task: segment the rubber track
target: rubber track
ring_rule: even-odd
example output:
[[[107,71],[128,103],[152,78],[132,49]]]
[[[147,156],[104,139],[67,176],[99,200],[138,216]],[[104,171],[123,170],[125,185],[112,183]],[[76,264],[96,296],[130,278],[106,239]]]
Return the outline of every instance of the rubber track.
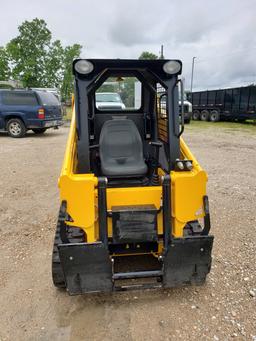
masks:
[[[52,279],[55,286],[59,288],[66,288],[65,278],[64,275],[60,261],[58,247],[58,245],[63,243],[62,242],[60,236],[60,223],[61,213],[60,211],[57,224],[54,242],[53,248],[52,259]],[[68,227],[68,238],[71,243],[77,243],[84,242],[84,233],[81,229],[74,227]]]

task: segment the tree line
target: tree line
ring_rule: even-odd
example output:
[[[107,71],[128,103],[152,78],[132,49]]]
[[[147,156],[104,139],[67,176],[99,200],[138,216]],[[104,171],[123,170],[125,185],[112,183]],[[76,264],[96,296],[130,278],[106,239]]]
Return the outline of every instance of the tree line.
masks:
[[[8,80],[13,79],[21,82],[24,87],[55,87],[60,89],[63,100],[69,100],[73,89],[72,64],[72,60],[80,56],[82,46],[78,44],[74,44],[69,46],[63,46],[60,40],[53,40],[51,31],[49,30],[45,21],[36,17],[33,21],[24,21],[18,28],[19,33],[18,36],[9,41],[5,46],[0,47],[0,80]]]
[[[24,21],[18,28],[19,34],[8,42],[5,46],[0,47],[0,81],[14,80],[20,82],[22,86],[28,88],[35,87],[58,88],[61,92],[61,98],[65,101],[70,99],[73,88],[72,62],[75,58],[79,57],[82,49],[82,45],[76,44],[68,46],[63,46],[60,40],[53,40],[51,31],[49,29],[46,22],[42,19],[35,18],[31,21]],[[158,56],[148,51],[143,51],[138,59],[158,59]]]

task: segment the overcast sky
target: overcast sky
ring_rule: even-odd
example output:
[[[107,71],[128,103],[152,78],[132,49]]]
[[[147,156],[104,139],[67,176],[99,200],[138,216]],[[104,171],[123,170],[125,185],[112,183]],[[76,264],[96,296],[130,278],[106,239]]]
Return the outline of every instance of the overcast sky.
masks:
[[[138,58],[141,52],[147,50],[159,55],[160,47],[163,43],[165,58],[175,58],[183,60],[183,74],[186,84],[186,89],[190,87],[192,57],[196,55],[194,81],[194,89],[200,89],[238,86],[256,82],[256,0],[160,0],[156,1],[146,0],[97,0],[93,1],[85,0],[13,0],[11,1],[2,1],[0,15],[0,46],[5,44],[18,34],[17,27],[25,20],[30,20],[36,17],[46,20],[55,40],[59,39],[65,44],[80,43],[83,47],[82,57],[91,58]]]

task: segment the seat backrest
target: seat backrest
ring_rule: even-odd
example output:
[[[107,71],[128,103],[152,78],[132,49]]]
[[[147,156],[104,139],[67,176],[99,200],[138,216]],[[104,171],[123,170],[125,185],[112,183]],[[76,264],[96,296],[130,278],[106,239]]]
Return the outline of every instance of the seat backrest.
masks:
[[[147,167],[144,161],[143,152],[143,146],[140,134],[134,122],[131,120],[124,118],[115,118],[105,122],[102,128],[100,136],[99,147],[101,166],[103,174],[112,176],[117,175],[121,176],[124,175],[143,175],[147,171]]]

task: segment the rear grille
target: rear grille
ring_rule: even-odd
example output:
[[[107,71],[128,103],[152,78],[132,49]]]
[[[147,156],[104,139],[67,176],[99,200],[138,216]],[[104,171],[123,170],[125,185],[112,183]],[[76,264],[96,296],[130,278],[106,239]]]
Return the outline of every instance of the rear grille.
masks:
[[[136,206],[117,206],[112,208],[113,243],[123,243],[146,242],[152,242],[157,241],[157,208],[153,205],[140,205]]]

